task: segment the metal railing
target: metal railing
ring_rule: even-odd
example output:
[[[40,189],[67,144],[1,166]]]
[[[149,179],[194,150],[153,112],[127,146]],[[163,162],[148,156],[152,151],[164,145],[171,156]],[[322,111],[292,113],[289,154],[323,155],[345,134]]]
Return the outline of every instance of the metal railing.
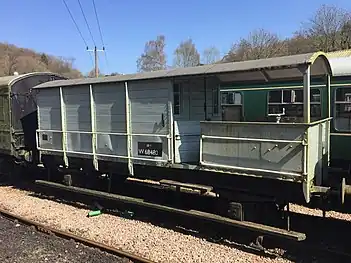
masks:
[[[45,133],[49,133],[69,134],[87,134],[92,136],[95,135],[101,135],[124,136],[127,138],[129,136],[133,137],[137,136],[154,137],[158,137],[167,138],[168,158],[167,160],[163,159],[155,159],[129,156],[121,155],[107,154],[95,153],[95,156],[108,157],[126,159],[145,161],[160,162],[164,162],[166,163],[172,161],[171,148],[171,139],[172,139],[170,134],[152,134],[134,133],[130,134],[126,133],[120,133],[102,132],[80,131],[72,131],[50,130],[39,130],[39,128],[36,132],[36,138],[37,148],[39,151],[58,152],[91,156],[94,156],[94,153],[92,152],[75,151],[65,150],[65,145],[62,145],[62,150],[58,149],[44,148],[40,146],[39,139],[39,135]],[[129,147],[126,147],[127,152]],[[92,144],[92,148],[94,147]]]
[[[244,167],[240,166],[220,164],[213,163],[209,163],[203,160],[203,140],[206,139],[227,140],[237,141],[260,142],[284,143],[302,144],[303,148],[304,163],[303,168],[303,175],[307,175],[307,168],[305,164],[307,161],[307,148],[308,144],[303,140],[288,140],[266,139],[252,138],[238,137],[216,136],[205,135],[201,135],[200,140],[200,164],[206,166],[217,168],[234,169],[251,172],[259,172],[276,174],[290,176],[301,176],[300,173],[280,171],[264,169]]]

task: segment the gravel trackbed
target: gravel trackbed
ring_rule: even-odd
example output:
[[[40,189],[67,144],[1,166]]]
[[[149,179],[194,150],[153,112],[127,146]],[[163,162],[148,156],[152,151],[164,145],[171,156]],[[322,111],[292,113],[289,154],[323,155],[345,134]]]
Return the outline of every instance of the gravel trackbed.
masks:
[[[153,225],[152,224],[105,214],[95,217],[87,218],[88,210],[75,207],[53,201],[32,196],[30,192],[25,191],[6,186],[0,187],[0,207],[6,210],[43,224],[65,231],[69,231],[77,235],[142,256],[156,262],[215,262],[219,263],[224,262],[297,262],[282,257],[274,258],[265,257],[249,253],[236,248],[220,244],[212,243],[203,239]],[[80,262],[94,262],[89,260],[83,260]],[[304,262],[300,258],[298,262]]]

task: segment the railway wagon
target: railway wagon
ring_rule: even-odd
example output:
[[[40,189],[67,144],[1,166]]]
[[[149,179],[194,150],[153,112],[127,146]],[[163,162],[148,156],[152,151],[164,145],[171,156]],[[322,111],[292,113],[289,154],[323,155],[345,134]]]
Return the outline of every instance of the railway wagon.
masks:
[[[350,144],[351,118],[351,50],[340,51],[327,53],[331,67],[332,73],[330,88],[330,99],[328,99],[328,91],[325,87],[324,80],[319,78],[311,79],[311,120],[315,121],[326,118],[330,115],[332,117],[330,135],[330,168],[335,169],[338,173],[334,174],[331,179],[339,180],[341,175],[349,179],[350,175],[351,153],[346,145]],[[225,85],[221,86],[222,119],[226,121],[265,121],[293,123],[300,123],[304,121],[303,114],[303,83],[300,81],[295,82],[290,81],[278,83],[270,83],[263,85],[241,84]],[[251,107],[253,103],[256,107]]]
[[[17,73],[11,76],[0,77],[0,139],[1,169],[7,170],[14,166],[13,159],[18,163],[30,163],[36,155],[36,140],[37,118],[36,114],[37,110],[35,92],[32,88],[37,85],[45,82],[64,78],[56,74],[48,72],[35,72],[21,75]]]
[[[224,211],[239,220],[246,220],[257,213],[256,208],[283,206],[288,202],[309,203],[311,199],[322,194],[331,193],[344,197],[348,185],[333,187],[323,184],[323,178],[328,175],[330,122],[331,118],[329,104],[320,116],[315,116],[314,106],[315,94],[311,86],[311,79],[319,79],[324,81],[320,88],[324,98],[329,102],[331,69],[328,59],[323,52],[249,61],[211,65],[91,79],[63,80],[53,81],[36,86],[38,102],[38,115],[37,146],[43,163],[49,170],[48,180],[52,180],[51,174],[60,171],[60,176],[65,176],[69,185],[76,183],[71,177],[72,171],[79,171],[78,176],[87,180],[103,174],[109,182],[128,176],[157,180],[162,184],[200,189],[202,193],[213,192],[229,202]],[[302,85],[303,121],[298,123],[274,122],[255,119],[235,121],[227,120],[227,115],[238,115],[236,111],[221,110],[220,91],[229,85],[250,85],[273,86],[283,82]],[[261,95],[256,89],[248,106],[253,115],[260,111],[257,101]],[[235,105],[240,105],[240,97],[234,97]]]
[[[330,61],[331,67],[333,72],[333,76],[331,82],[331,91],[333,98],[331,103],[332,107],[333,124],[331,128],[331,167],[340,168],[347,171],[348,175],[351,176],[351,152],[346,145],[350,145],[351,141],[351,103],[350,99],[351,89],[351,50],[344,50],[337,52],[332,52],[327,54]]]

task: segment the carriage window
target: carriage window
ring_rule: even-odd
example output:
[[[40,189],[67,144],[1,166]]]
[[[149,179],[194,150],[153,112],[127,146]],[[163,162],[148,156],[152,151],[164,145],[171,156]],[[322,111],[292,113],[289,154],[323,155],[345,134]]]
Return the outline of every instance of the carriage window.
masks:
[[[283,109],[285,109],[285,117],[303,117],[303,89],[296,89],[292,90],[288,90],[278,90],[270,91],[268,97],[268,114],[278,114],[283,112]],[[321,108],[320,101],[321,103],[320,94],[320,89],[311,89],[311,95],[310,99],[311,103],[311,118],[317,118],[321,116]]]
[[[335,92],[335,117],[334,121],[335,129],[339,130],[340,131],[351,131],[351,88],[337,88]]]
[[[212,102],[213,110],[213,114],[219,114],[219,89],[218,87],[214,87],[212,91],[212,95],[213,103]]]
[[[222,92],[221,95],[221,105],[242,105],[242,101],[241,94],[240,92]]]
[[[227,92],[221,92],[222,120],[225,121],[238,121],[242,120],[243,115],[242,108],[242,94],[239,92],[229,92],[225,91]]]
[[[173,100],[174,98],[173,105],[173,110],[175,115],[179,115],[180,113],[181,93],[181,89],[180,84],[174,84],[173,89]]]

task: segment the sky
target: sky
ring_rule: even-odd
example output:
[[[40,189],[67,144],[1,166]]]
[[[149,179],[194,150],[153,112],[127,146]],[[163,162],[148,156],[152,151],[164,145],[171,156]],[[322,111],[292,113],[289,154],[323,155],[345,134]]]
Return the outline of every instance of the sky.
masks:
[[[95,0],[98,15],[106,50],[106,54],[99,53],[99,67],[102,73],[107,74],[114,72],[126,74],[136,72],[136,60],[142,54],[146,42],[162,34],[166,37],[167,64],[171,65],[173,61],[173,51],[182,40],[192,39],[200,53],[207,47],[216,46],[223,56],[229,49],[233,43],[246,36],[254,29],[263,28],[278,34],[282,38],[288,37],[313,15],[321,4],[333,4],[351,11],[351,0],[296,0],[292,1],[274,0],[265,1],[251,0],[181,0],[173,1],[149,0]],[[25,48],[30,48],[36,51],[58,56],[75,58],[74,66],[84,73],[88,72],[94,67],[91,57],[62,0],[0,0],[0,42],[7,42]],[[77,0],[65,0],[89,47],[93,49],[94,45],[86,25]],[[98,48],[102,48],[100,37],[92,1],[88,0],[80,0],[95,41]]]

